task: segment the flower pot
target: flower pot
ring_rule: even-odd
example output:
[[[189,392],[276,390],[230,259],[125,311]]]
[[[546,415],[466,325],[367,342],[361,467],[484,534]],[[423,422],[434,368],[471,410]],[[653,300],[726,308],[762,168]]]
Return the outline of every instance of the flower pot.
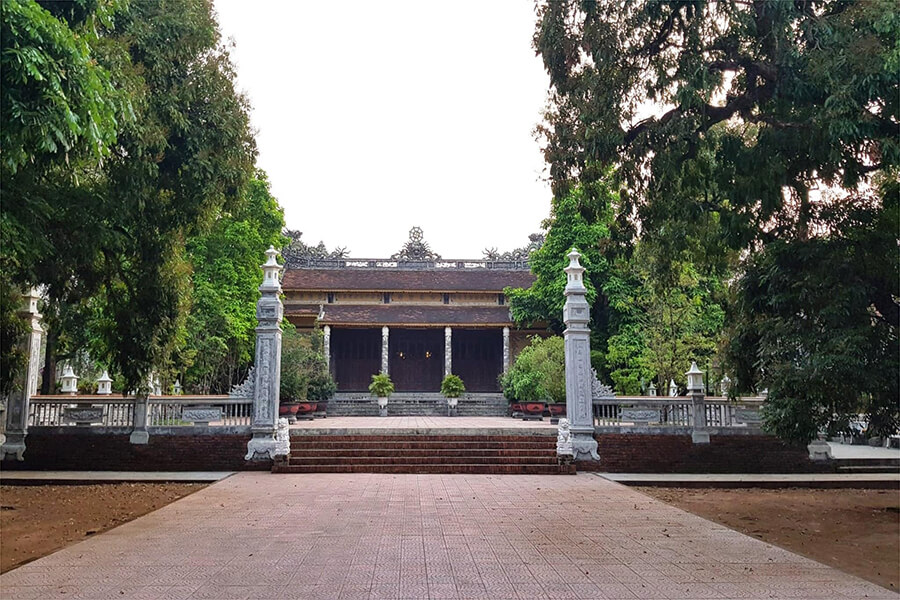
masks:
[[[387,411],[388,397],[378,397],[377,401],[379,409],[379,413],[381,417],[387,416]]]
[[[296,422],[298,411],[301,403],[291,402],[289,403],[283,403],[279,405],[279,417],[286,417],[290,423]]]
[[[447,398],[448,412],[448,416],[456,416],[457,414],[459,398]]]
[[[565,417],[566,413],[566,403],[552,403],[547,405],[551,420],[551,424],[558,424],[560,418]]]
[[[313,420],[315,411],[316,411],[317,403],[313,402],[306,402],[298,404],[298,409],[296,415],[297,419]]]
[[[543,414],[546,408],[546,404],[542,402],[527,402],[522,404],[523,411],[522,420],[543,420]]]

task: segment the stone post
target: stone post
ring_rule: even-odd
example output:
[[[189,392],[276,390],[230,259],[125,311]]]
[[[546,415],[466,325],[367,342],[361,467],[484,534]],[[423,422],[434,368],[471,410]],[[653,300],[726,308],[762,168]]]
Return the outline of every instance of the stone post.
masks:
[[[508,372],[510,364],[510,331],[509,327],[503,327],[502,334],[503,343],[502,354],[502,358],[503,362],[502,367],[502,371],[504,374]]]
[[[589,306],[586,300],[586,290],[583,280],[584,269],[579,262],[580,255],[574,247],[567,255],[570,261],[569,266],[565,268],[567,283],[565,290],[566,299],[563,316],[566,327],[564,334],[567,416],[574,454],[574,460],[599,460],[594,432],[591,389],[592,375],[590,363],[589,320]]]
[[[145,393],[144,391],[139,389],[135,396],[133,412],[133,428],[129,438],[131,444],[141,445],[149,443],[149,433],[147,429],[149,407],[148,398],[149,392]]]
[[[381,373],[389,376],[389,327],[383,325],[382,330],[382,339],[381,362]]]
[[[27,361],[25,368],[16,380],[13,391],[10,395],[6,409],[5,439],[0,447],[0,460],[15,455],[16,459],[21,461],[26,448],[25,443],[27,432],[30,399],[37,391],[37,383],[40,364],[40,349],[43,330],[41,326],[41,315],[38,311],[39,296],[36,289],[32,288],[24,294],[25,308],[18,314],[28,322],[28,333],[24,341],[24,350]]]
[[[281,268],[276,261],[277,251],[272,246],[266,251],[267,261],[262,267],[265,277],[259,288],[261,296],[257,303],[256,347],[254,369],[255,376],[251,430],[253,437],[248,443],[248,450],[245,460],[263,460],[274,459],[276,452],[276,441],[275,436],[279,405],[281,358],[282,334],[280,326],[283,316],[283,305],[279,297],[281,290],[278,274]]]
[[[326,369],[330,371],[330,344],[331,328],[328,324],[323,327],[323,352],[325,360],[326,365]]]
[[[444,369],[444,378],[452,374],[452,327],[445,327],[445,341],[444,348],[445,352]]]
[[[692,400],[693,425],[692,434],[692,440],[694,444],[706,444],[710,443],[710,438],[709,433],[706,428],[706,413],[705,398],[703,382],[703,375],[697,366],[696,362],[692,362],[690,370],[686,372],[688,383],[688,391]]]

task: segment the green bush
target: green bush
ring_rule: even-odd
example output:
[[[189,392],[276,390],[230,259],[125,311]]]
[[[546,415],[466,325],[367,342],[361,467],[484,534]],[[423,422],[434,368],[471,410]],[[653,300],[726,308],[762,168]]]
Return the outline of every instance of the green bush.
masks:
[[[451,374],[445,377],[441,385],[441,393],[448,398],[459,398],[465,391],[465,387],[461,377]]]
[[[533,336],[530,344],[517,357],[515,363],[501,379],[501,385],[505,396],[510,400],[522,402],[539,402],[564,403],[566,398],[565,387],[565,362],[564,341],[562,337],[556,336],[545,338]]]
[[[369,390],[372,395],[378,397],[389,397],[394,391],[394,386],[387,374],[376,374],[372,376],[372,381],[369,386]]]
[[[292,324],[285,322],[283,326],[280,395],[282,402],[323,401],[334,395],[336,385],[328,370],[323,352],[322,333],[317,330],[306,332],[298,332]]]

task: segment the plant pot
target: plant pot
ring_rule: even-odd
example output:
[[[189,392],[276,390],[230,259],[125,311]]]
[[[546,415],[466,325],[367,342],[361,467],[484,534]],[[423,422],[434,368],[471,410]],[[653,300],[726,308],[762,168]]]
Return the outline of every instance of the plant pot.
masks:
[[[388,397],[378,397],[377,401],[379,409],[379,413],[381,417],[387,416],[387,411]]]
[[[286,417],[290,423],[296,422],[298,411],[301,403],[291,402],[289,403],[283,403],[279,405],[279,417]]]
[[[317,403],[313,402],[307,402],[303,403],[298,403],[298,409],[296,415],[296,419],[313,420],[315,411],[316,411]]]
[[[447,398],[448,416],[456,416],[457,414],[459,399],[457,398]]]
[[[560,418],[565,417],[566,413],[566,403],[550,403],[552,404],[547,404],[547,406],[552,424],[558,424]]]
[[[523,404],[516,402],[510,403],[509,408],[509,413],[512,418],[519,418],[524,411]]]
[[[543,414],[547,405],[542,402],[527,402],[522,404],[523,411],[522,416],[522,420],[543,420]]]

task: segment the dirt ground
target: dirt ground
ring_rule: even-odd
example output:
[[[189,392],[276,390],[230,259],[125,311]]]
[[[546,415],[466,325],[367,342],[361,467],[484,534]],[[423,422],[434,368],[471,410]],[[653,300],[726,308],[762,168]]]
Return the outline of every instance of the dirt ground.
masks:
[[[873,582],[896,591],[900,582],[900,492],[893,490],[828,489],[694,489],[651,487],[637,487],[639,491],[697,515]]]
[[[92,485],[72,485],[0,486],[0,572],[4,572],[71,544],[141,516],[205,487],[207,484],[173,483],[112,483]]]

